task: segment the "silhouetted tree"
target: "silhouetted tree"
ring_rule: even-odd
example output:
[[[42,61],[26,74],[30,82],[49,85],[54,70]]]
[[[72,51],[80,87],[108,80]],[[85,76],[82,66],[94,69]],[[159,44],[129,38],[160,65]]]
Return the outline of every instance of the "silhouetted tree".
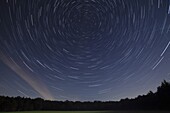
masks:
[[[44,100],[40,98],[37,98],[33,100],[34,111],[35,110],[42,110],[43,108],[43,104]]]
[[[140,95],[137,97],[132,99],[126,98],[116,102],[112,101],[106,102],[97,101],[91,102],[82,102],[78,101],[74,102],[70,101],[52,101],[44,100],[40,98],[33,99],[20,97],[16,97],[0,96],[0,111],[22,111],[41,110],[86,110],[170,110],[170,83],[169,83],[164,80],[161,84],[162,85],[158,87],[156,92],[154,93],[151,91],[147,92],[149,93],[145,95]]]

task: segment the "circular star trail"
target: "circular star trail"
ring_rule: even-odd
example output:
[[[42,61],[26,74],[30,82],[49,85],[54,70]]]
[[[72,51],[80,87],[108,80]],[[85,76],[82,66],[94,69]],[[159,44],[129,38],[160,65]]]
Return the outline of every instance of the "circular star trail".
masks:
[[[33,97],[41,96],[46,99],[65,100],[116,100],[127,97],[134,97],[140,94],[146,93],[150,90],[154,90],[164,78],[169,80],[170,54],[170,0],[0,0],[0,7],[0,69],[1,73],[0,80],[0,94],[13,96],[17,95]]]

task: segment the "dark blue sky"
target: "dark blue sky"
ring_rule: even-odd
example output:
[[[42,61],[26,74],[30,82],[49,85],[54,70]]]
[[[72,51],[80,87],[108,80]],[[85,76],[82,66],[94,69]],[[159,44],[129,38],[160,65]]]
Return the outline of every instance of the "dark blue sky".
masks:
[[[45,99],[60,100],[78,100],[82,101],[87,100],[117,100],[128,97],[131,98],[139,95],[146,94],[149,90],[156,91],[156,87],[164,80],[170,81],[170,0],[1,0],[0,3],[0,95],[17,96],[22,96],[34,98],[37,97],[41,97]]]

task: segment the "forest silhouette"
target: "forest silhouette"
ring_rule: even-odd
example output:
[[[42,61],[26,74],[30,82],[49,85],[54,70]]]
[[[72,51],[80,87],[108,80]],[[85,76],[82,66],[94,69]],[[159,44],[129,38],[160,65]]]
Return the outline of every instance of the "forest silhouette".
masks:
[[[164,80],[161,84],[161,86],[157,87],[157,91],[154,93],[151,91],[147,93],[149,94],[144,95],[140,95],[137,97],[132,99],[126,98],[127,99],[122,99],[119,101],[108,101],[104,102],[100,101],[94,101],[92,102],[88,101],[84,102],[76,101],[75,102],[66,100],[67,101],[53,101],[45,100],[41,98],[35,98],[35,99],[20,97],[16,97],[0,96],[0,111],[41,111],[47,111],[45,110],[52,111],[57,111],[61,110],[66,111],[78,111],[87,110],[91,111],[95,110],[115,110],[113,111],[118,110],[170,110],[170,83]]]

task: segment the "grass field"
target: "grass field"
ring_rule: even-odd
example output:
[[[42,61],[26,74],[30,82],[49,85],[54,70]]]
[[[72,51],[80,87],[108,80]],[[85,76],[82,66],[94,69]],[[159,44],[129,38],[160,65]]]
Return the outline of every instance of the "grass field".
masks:
[[[19,112],[0,112],[1,113],[170,113],[170,111],[109,111],[111,112],[107,111],[23,111]]]

